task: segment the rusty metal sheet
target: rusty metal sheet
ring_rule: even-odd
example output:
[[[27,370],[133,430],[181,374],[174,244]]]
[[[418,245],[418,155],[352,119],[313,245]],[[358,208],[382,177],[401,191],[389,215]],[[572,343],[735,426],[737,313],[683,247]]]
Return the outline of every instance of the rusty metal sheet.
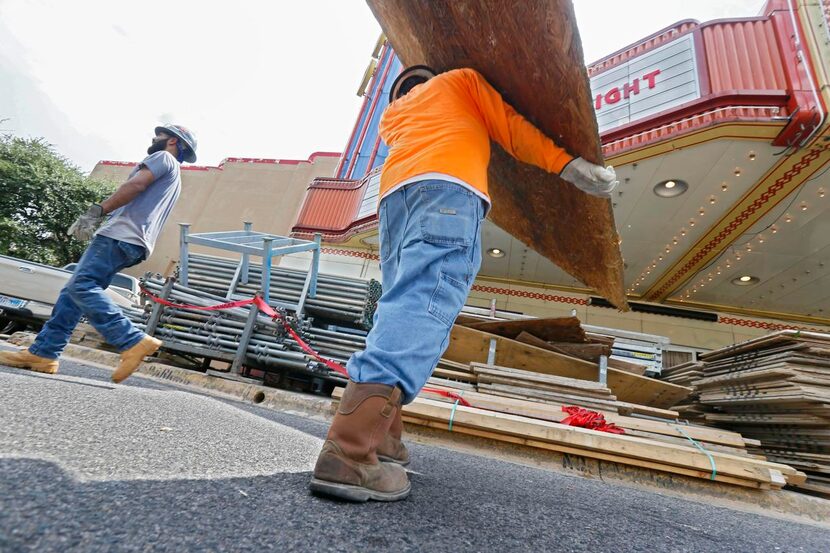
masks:
[[[590,88],[571,0],[366,0],[397,54],[406,65],[425,64],[441,71],[464,67],[476,68],[520,112],[570,153],[598,163],[602,162],[601,146],[590,93]],[[590,196],[541,169],[518,162],[494,143],[489,172],[489,187],[493,205],[490,217],[494,223],[606,298],[618,308],[627,310],[623,280],[623,264],[610,201]]]

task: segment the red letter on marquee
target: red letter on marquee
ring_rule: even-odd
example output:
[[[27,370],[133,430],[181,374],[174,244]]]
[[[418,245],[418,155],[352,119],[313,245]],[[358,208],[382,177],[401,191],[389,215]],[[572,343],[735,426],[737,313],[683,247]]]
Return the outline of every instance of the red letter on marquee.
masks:
[[[643,76],[643,79],[647,81],[649,89],[655,88],[655,80],[656,76],[660,74],[661,70],[657,69]]]
[[[595,99],[595,110],[599,110],[601,107],[602,94],[598,94]]]
[[[605,95],[605,100],[607,104],[615,104],[621,100],[621,95],[620,91],[618,87],[614,87],[609,91]]]
[[[625,99],[628,99],[631,94],[638,95],[640,91],[639,84],[639,79],[635,78],[631,84],[626,83],[623,88],[623,95]]]

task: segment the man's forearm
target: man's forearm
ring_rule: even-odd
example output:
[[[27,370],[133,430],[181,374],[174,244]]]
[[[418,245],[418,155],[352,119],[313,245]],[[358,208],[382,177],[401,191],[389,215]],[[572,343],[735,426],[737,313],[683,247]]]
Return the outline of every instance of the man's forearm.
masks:
[[[146,188],[137,182],[128,181],[123,184],[108,198],[100,204],[105,214],[109,213],[129,203],[139,195]]]

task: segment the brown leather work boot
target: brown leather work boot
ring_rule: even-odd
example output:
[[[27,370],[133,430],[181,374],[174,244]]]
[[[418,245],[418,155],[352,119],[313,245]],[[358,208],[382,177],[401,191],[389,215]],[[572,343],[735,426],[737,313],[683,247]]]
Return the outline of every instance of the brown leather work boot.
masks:
[[[140,342],[121,353],[120,361],[119,365],[112,376],[112,381],[116,383],[120,383],[131,375],[141,363],[145,357],[154,353],[161,347],[162,341],[152,337],[145,335]]]
[[[376,454],[377,447],[389,430],[400,404],[400,390],[396,387],[380,384],[349,381],[316,464],[310,486],[311,491],[351,501],[363,502],[368,500],[393,501],[404,499],[410,493],[410,484],[404,468],[396,464],[380,462]]]
[[[57,373],[59,364],[57,360],[41,357],[31,353],[28,349],[16,351],[0,351],[0,364],[2,364],[18,368],[28,369],[37,372],[49,374],[53,374]]]
[[[399,404],[388,432],[386,433],[378,446],[376,453],[379,460],[385,462],[395,463],[406,467],[410,462],[410,456],[406,447],[401,441],[403,429],[401,404]]]

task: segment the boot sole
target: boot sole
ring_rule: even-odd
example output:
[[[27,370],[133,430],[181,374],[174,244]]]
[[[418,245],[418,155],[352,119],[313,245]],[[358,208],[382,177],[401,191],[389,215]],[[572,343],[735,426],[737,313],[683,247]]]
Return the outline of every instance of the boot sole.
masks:
[[[57,368],[49,368],[35,367],[25,364],[11,363],[3,361],[0,364],[15,368],[18,368],[44,374],[57,374]]]
[[[341,499],[352,502],[365,502],[369,500],[388,502],[396,501],[404,499],[409,495],[411,488],[411,484],[407,483],[407,487],[402,490],[393,492],[382,492],[365,488],[359,486],[351,485],[312,478],[310,488],[313,492]]]
[[[8,360],[0,359],[0,365],[4,365],[10,367],[23,369],[45,374],[54,374],[58,372],[58,367],[46,367],[34,366],[26,363],[22,363]]]
[[[393,463],[404,467],[410,465],[410,460],[402,461],[391,457],[385,456],[378,454],[377,456],[380,461],[383,462]]]

